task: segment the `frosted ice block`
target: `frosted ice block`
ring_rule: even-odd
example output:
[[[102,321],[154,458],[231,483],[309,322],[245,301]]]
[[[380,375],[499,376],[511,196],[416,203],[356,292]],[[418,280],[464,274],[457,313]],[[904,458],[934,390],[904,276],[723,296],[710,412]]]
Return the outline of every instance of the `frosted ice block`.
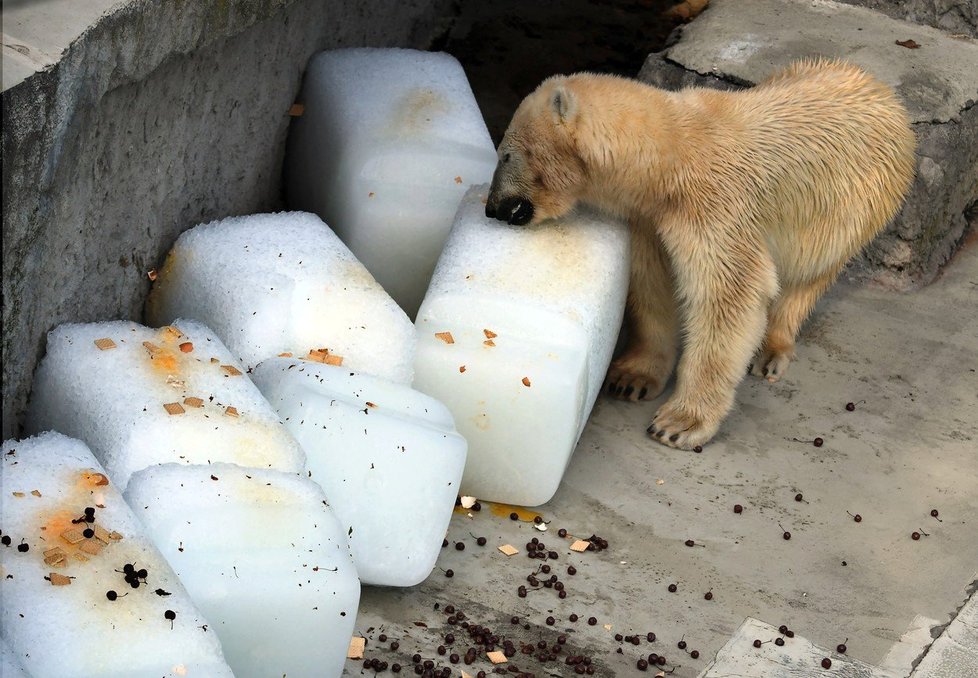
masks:
[[[191,464],[226,461],[246,466],[298,472],[304,468],[305,454],[279,421],[278,417],[224,345],[210,330],[195,321],[179,320],[175,324],[155,330],[127,321],[62,325],[48,334],[47,353],[36,373],[27,423],[28,431],[56,430],[86,441],[117,486],[124,489],[132,473],[150,465],[171,462]]]
[[[153,287],[146,308],[147,323],[161,326],[179,317],[196,319],[211,327],[241,362],[250,368],[262,360],[286,352],[300,357],[316,351],[322,360],[339,361],[345,367],[405,383],[411,382],[414,339],[411,321],[342,242],[317,216],[307,213],[294,212],[230,218],[198,226],[183,233],[169,253]]]
[[[0,639],[0,675],[4,678],[30,678],[29,674],[27,674],[20,662],[20,660],[6,642]]]
[[[342,526],[348,530],[352,552],[362,583],[408,587],[424,580],[432,571],[451,517],[466,458],[466,441],[456,432],[450,411],[440,402],[406,386],[330,366],[279,358],[262,362],[254,371],[255,382],[307,453],[307,467],[313,480],[321,484]]]
[[[4,441],[2,448],[2,529],[5,545],[0,545],[0,621],[11,654],[30,675],[87,678],[234,677],[223,658],[217,633],[196,606],[170,566],[146,536],[146,532],[85,444],[57,433],[49,432],[21,441]]]
[[[461,65],[451,55],[402,49],[356,48],[322,52],[310,59],[299,100],[304,104],[303,116],[293,119],[286,155],[286,194],[291,208],[316,212],[330,225],[412,319],[423,297],[460,200],[469,185],[490,181],[496,162],[495,149]]]
[[[447,404],[470,448],[461,487],[465,495],[530,506],[546,503],[556,490],[601,387],[621,325],[629,275],[629,238],[626,226],[584,210],[558,221],[531,227],[507,225],[484,217],[486,186],[472,188],[464,198],[415,324],[418,332],[415,388]]]
[[[330,509],[321,488],[313,481],[285,473],[241,468],[233,465],[186,466],[168,464],[145,469],[133,476],[125,495],[157,547],[161,550],[201,609],[211,620],[236,678],[280,676],[340,676],[357,614],[360,587],[345,534]]]

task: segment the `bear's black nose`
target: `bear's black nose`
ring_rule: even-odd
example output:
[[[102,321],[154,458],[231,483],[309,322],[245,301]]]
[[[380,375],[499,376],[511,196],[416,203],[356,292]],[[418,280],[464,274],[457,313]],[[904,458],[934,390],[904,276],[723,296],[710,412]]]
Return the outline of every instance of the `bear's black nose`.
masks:
[[[485,214],[487,218],[492,218],[492,219],[496,218],[496,210],[491,201],[487,201],[485,209]]]
[[[529,222],[532,218],[534,210],[532,203],[529,200],[515,196],[511,196],[500,201],[497,208],[493,212],[493,217],[505,221],[512,225],[523,225]],[[487,204],[487,215],[489,215],[489,210]]]

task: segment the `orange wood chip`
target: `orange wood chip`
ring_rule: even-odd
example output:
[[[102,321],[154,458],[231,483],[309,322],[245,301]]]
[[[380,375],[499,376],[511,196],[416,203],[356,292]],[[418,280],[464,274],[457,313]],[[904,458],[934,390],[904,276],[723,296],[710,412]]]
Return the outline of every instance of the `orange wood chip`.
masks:
[[[488,339],[483,342],[485,346],[489,347],[493,347],[497,345],[492,341],[494,340]]]
[[[583,552],[587,550],[591,542],[579,539],[571,544],[570,549],[576,552]]]
[[[497,338],[498,334],[488,329],[484,329],[483,331],[487,339],[492,339]]]
[[[80,550],[90,555],[99,555],[99,554],[103,547],[101,543],[95,540],[89,539],[80,543],[78,547]]]
[[[12,494],[15,497],[22,498],[26,496],[24,492],[17,491],[13,491]]]
[[[84,540],[83,531],[79,528],[73,527],[62,532],[61,536],[68,544],[76,544]]]
[[[328,354],[325,358],[323,362],[328,365],[335,366],[341,366],[343,362],[343,357],[338,355],[332,354]]]
[[[61,547],[54,547],[43,551],[43,556],[46,558],[57,556],[63,557],[67,555],[66,554]]]
[[[70,585],[71,579],[68,577],[55,572],[51,572],[48,576],[48,578],[53,586],[61,586]]]
[[[518,554],[519,550],[511,545],[505,544],[506,545],[499,546],[498,550],[507,556],[512,556]]]
[[[42,496],[40,492],[40,491],[35,489],[31,491],[31,495],[35,496],[36,497],[40,497]]]
[[[375,408],[379,407],[374,403],[369,401],[365,401],[367,402],[365,403],[368,408]]]
[[[152,269],[146,273],[148,278],[151,282],[156,280],[158,276],[158,273],[156,269]]]
[[[184,404],[190,407],[199,408],[203,407],[204,403],[202,399],[198,397],[188,397],[183,400]]]
[[[317,362],[324,363],[328,352],[324,349],[310,349],[306,358],[306,359]]]
[[[173,402],[175,403],[167,403],[163,405],[168,414],[172,415],[176,415],[183,414],[185,410],[180,403]]]
[[[215,364],[213,363],[218,363],[221,361],[217,358],[215,357],[211,357],[213,358],[210,358],[210,363]]]
[[[109,480],[104,474],[100,473],[96,473],[86,476],[86,479],[92,482],[97,486],[104,486],[109,484]]]
[[[459,368],[459,372],[463,374],[466,370],[466,366],[465,365],[461,365]]]
[[[460,184],[463,183],[461,176],[456,176],[454,179],[454,180],[456,184]]]
[[[94,341],[94,344],[101,350],[107,350],[116,348],[115,342],[110,338],[101,338]]]
[[[353,637],[350,641],[348,649],[347,658],[352,659],[362,659],[366,642],[364,637]]]
[[[443,341],[447,344],[454,344],[454,338],[450,332],[439,332],[435,333],[435,337]]]
[[[179,329],[174,326],[167,325],[162,329],[167,336],[167,338],[179,338],[185,336]]]
[[[119,541],[123,539],[123,535],[122,534],[117,532],[118,531],[113,531],[109,533],[109,538],[114,541]]]
[[[288,115],[292,117],[301,117],[304,113],[304,105],[299,103],[291,105],[288,111]]]
[[[523,377],[522,380],[521,380],[524,386],[529,387],[531,386],[531,382],[529,378],[527,377]]]
[[[289,352],[285,352],[278,354],[278,357],[293,357],[293,354]]]
[[[109,532],[100,526],[95,524],[94,531],[94,537],[104,544],[104,545],[108,545],[110,541]]]
[[[239,417],[239,413],[235,406],[228,406],[225,411],[225,416]]]
[[[162,349],[158,346],[149,341],[145,341],[141,344],[152,354],[159,353]]]
[[[194,347],[192,342],[184,342],[178,345],[181,352],[188,353],[193,351]]]
[[[231,365],[222,365],[221,368],[223,370],[230,376],[239,376],[243,373],[235,367]]]
[[[497,650],[494,651],[486,652],[486,657],[494,664],[508,663],[508,659],[504,653],[504,652]]]
[[[72,555],[74,559],[80,562],[86,562],[90,559],[88,557],[80,553],[76,553]]]

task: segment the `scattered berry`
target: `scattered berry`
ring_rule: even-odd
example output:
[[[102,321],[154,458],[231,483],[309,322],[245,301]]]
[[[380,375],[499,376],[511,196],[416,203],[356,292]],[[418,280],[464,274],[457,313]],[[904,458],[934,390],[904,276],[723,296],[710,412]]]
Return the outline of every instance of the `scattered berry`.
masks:
[[[830,659],[826,657],[827,658],[823,658],[821,662],[821,666],[825,669],[827,669],[831,668],[832,664],[831,660]]]
[[[446,578],[451,578],[455,575],[453,570],[449,568],[450,569],[445,570],[444,575],[445,573]]]
[[[708,601],[713,599],[712,589],[704,594],[704,599]]]
[[[762,647],[762,641],[756,638],[753,642],[753,647],[758,648]]]
[[[675,593],[678,589],[677,585],[673,583],[668,586],[668,591],[672,593]]]
[[[816,437],[812,442],[815,447],[820,447],[824,444],[824,440],[820,437]]]
[[[642,671],[646,671],[649,665],[647,659],[639,659],[636,664],[637,668]]]
[[[112,601],[116,600],[118,596],[117,592],[113,590],[110,590],[106,592],[106,596],[108,600]]]
[[[693,451],[696,453],[702,453],[703,448],[699,445],[695,445],[697,446],[694,446]]]
[[[515,512],[511,512],[509,517],[510,517],[511,520],[515,521],[519,519],[519,517],[517,513]]]
[[[697,659],[700,655],[699,651],[694,649],[689,653],[691,658],[693,659]]]
[[[733,509],[735,514],[741,514],[743,511],[743,506],[739,504],[735,504]]]
[[[176,614],[174,611],[170,610],[165,610],[164,615],[165,619],[172,621],[176,619]]]
[[[29,550],[29,546],[27,543],[21,542],[23,543],[19,544],[17,548],[19,552],[24,553],[28,552]]]
[[[801,493],[797,493],[794,498],[796,502],[802,502],[803,500],[803,494]]]
[[[587,621],[588,625],[594,626],[598,623],[596,617],[591,616],[593,617],[589,617]]]
[[[854,411],[856,406],[855,407],[855,403],[851,402],[849,402],[845,405],[845,409],[850,412]]]
[[[778,646],[782,646],[786,643],[785,642],[783,638],[780,637],[775,639],[774,643]]]
[[[461,551],[465,549],[465,544],[462,542],[456,542],[455,546],[456,550]]]
[[[695,541],[691,539],[689,539],[685,541],[685,545],[688,547],[692,547],[695,546]]]
[[[485,546],[487,543],[487,538],[485,537],[478,537],[477,540],[477,544],[480,546]]]
[[[846,640],[842,643],[841,643],[837,646],[836,651],[840,654],[845,654],[847,650],[847,645],[845,644],[848,640],[848,638],[846,638]]]
[[[916,541],[920,539],[921,535],[919,532],[914,531],[913,533],[912,531],[911,538]]]

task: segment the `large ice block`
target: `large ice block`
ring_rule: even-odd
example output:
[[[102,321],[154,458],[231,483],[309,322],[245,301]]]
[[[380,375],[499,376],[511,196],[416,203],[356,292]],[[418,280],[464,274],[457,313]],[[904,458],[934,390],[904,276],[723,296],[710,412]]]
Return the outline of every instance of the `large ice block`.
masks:
[[[84,678],[201,678],[234,677],[223,658],[217,633],[195,605],[172,569],[146,536],[146,532],[85,444],[57,433],[49,432],[21,441],[4,441],[2,448],[2,529],[5,545],[0,546],[0,621],[11,658],[5,651],[3,677],[8,677],[7,659],[20,663],[34,677]]]
[[[86,441],[118,487],[124,489],[132,473],[150,465],[171,462],[191,464],[225,461],[247,466],[297,472],[304,468],[305,454],[279,421],[278,417],[225,346],[211,331],[196,321],[179,320],[173,325],[154,330],[126,321],[62,325],[48,334],[47,353],[36,373],[27,423],[29,432],[56,430]]]
[[[469,185],[490,181],[496,162],[495,150],[461,65],[451,55],[402,49],[353,48],[319,53],[310,60],[299,99],[304,105],[304,113],[293,121],[286,154],[286,195],[291,208],[316,212],[330,225],[412,319],[422,299],[461,198]]]
[[[348,529],[353,555],[362,583],[410,587],[428,577],[434,566],[453,511],[466,457],[466,441],[456,432],[451,414],[442,403],[409,387],[339,368],[294,360],[277,358],[261,363],[254,371],[253,379],[307,453],[307,467],[313,480],[320,483],[344,529]]]
[[[470,447],[462,484],[463,493],[487,499],[531,506],[547,502],[556,490],[603,382],[620,328],[629,278],[629,238],[626,226],[584,210],[558,221],[532,227],[504,225],[483,215],[487,187],[481,185],[467,192],[415,323],[418,333],[415,388],[447,404]]]
[[[313,214],[294,212],[230,218],[198,226],[182,234],[166,258],[146,305],[147,323],[161,326],[179,317],[196,319],[211,327],[240,361],[250,368],[262,360],[285,352],[300,357],[316,350],[321,359],[341,362],[344,367],[404,383],[412,381],[414,337],[411,321],[325,223]]]
[[[168,464],[145,469],[133,476],[125,495],[150,535],[200,607],[212,622],[236,677],[307,676],[338,677],[341,673],[357,613],[360,588],[344,530],[331,512],[321,488],[311,480],[280,472],[246,469],[229,464],[190,466]]]
[[[25,670],[22,665],[19,658],[6,642],[0,639],[0,677],[5,678],[31,678]]]

